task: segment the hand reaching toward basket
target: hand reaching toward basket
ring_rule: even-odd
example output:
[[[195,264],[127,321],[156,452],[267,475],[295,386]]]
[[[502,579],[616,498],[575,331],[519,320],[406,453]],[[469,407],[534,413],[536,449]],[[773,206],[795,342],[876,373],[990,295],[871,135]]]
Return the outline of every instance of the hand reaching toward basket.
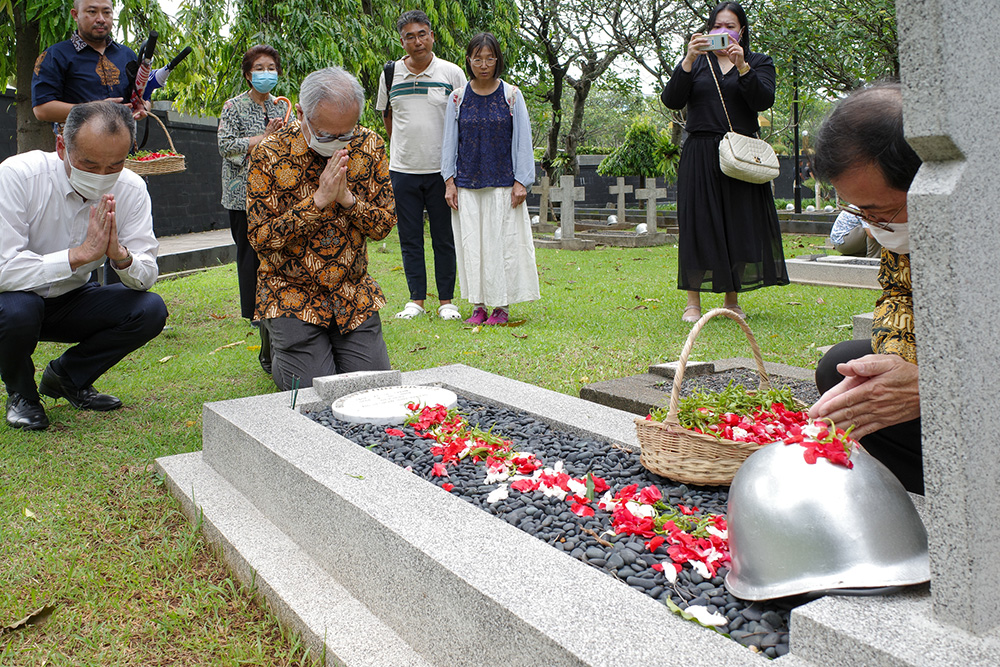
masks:
[[[838,365],[837,370],[845,379],[825,393],[809,410],[810,418],[828,418],[844,429],[853,423],[856,427],[851,434],[857,439],[883,428],[915,419],[920,416],[918,381],[918,367],[896,355],[872,354]]]

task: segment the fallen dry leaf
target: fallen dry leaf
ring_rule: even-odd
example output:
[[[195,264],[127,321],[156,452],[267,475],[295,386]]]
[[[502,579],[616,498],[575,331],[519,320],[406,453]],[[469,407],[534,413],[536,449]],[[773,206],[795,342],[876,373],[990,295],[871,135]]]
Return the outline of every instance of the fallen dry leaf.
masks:
[[[30,509],[26,507],[25,509],[24,507],[24,516],[28,518],[37,520],[37,515]]]
[[[825,300],[821,297],[820,297],[816,299],[816,303],[819,304],[825,304]]]
[[[8,626],[0,627],[0,635],[19,630],[30,625],[36,625],[42,623],[48,619],[56,608],[52,605],[47,605],[38,609],[22,619]]]
[[[208,314],[214,319],[219,320],[226,319],[227,315],[223,314],[212,313]]]
[[[786,302],[786,306],[787,305],[799,306],[802,305],[801,302]]]
[[[245,339],[235,342],[220,346],[208,354],[214,354],[219,351],[225,349],[232,348],[246,343]]]
[[[408,352],[413,353],[427,349],[426,346],[418,345],[416,345],[416,346]]]
[[[170,360],[176,357],[174,356],[176,355],[169,355],[159,359],[159,363],[165,363]]]
[[[516,338],[521,339],[527,339],[529,335],[525,334],[519,334],[512,332],[511,335]]]

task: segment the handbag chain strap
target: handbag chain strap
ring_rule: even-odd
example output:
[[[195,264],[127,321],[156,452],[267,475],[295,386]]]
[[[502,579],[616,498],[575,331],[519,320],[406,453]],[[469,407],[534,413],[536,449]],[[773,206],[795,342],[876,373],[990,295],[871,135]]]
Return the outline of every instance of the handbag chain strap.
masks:
[[[715,73],[712,61],[707,59],[707,64],[715,82],[722,104],[729,126],[730,132],[734,132],[727,108],[724,101],[718,79]],[[710,53],[705,55],[706,59],[713,57]]]

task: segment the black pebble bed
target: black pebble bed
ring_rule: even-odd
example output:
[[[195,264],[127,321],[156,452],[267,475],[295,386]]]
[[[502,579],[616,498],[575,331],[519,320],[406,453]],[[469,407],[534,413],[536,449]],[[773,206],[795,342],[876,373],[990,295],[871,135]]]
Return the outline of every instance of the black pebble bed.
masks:
[[[570,512],[570,502],[544,497],[540,491],[525,494],[511,489],[509,498],[490,504],[485,500],[498,484],[485,485],[485,465],[466,462],[448,468],[450,477],[434,477],[431,473],[433,464],[441,460],[430,453],[433,441],[414,437],[411,427],[398,427],[408,435],[402,438],[386,435],[384,426],[348,423],[335,419],[329,409],[307,416],[372,451],[438,486],[447,482],[454,484],[453,494],[659,601],[669,599],[682,608],[699,604],[726,617],[727,624],[716,628],[732,639],[773,659],[789,652],[789,611],[805,600],[789,599],[755,603],[736,599],[724,587],[725,568],[720,568],[714,578],[705,580],[686,563],[672,585],[651,564],[668,561],[665,544],[653,555],[644,547],[648,537],[604,534],[611,529],[611,514],[595,508],[595,517],[580,517]],[[516,451],[532,452],[549,468],[562,459],[565,473],[580,479],[589,471],[606,480],[613,494],[629,484],[657,485],[668,504],[700,508],[701,512],[726,515],[728,487],[702,487],[682,485],[651,473],[640,465],[638,453],[555,429],[527,415],[459,398],[459,409],[469,422],[512,441]],[[601,545],[598,537],[612,546]]]
[[[686,377],[682,382],[680,396],[682,398],[688,395],[696,388],[707,392],[720,391],[726,388],[731,381],[743,386],[749,390],[755,390],[759,387],[760,378],[755,370],[740,368],[698,376]],[[814,380],[799,380],[773,374],[769,374],[771,385],[776,388],[789,387],[796,398],[808,406],[820,398]],[[673,379],[665,379],[663,383],[659,383],[655,386],[667,394],[664,405],[668,404],[673,385]]]

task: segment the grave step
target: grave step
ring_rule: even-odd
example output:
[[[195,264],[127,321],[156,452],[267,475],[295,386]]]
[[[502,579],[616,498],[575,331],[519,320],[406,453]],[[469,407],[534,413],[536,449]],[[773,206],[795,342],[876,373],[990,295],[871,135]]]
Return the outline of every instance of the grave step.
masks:
[[[879,267],[877,259],[870,261],[866,258],[847,257],[836,255],[805,255],[785,260],[789,278],[793,283],[876,289],[880,289],[878,278]]]
[[[157,459],[157,469],[166,477],[168,489],[181,503],[183,512],[192,522],[200,522],[205,538],[218,549],[227,565],[245,585],[254,586],[264,595],[281,622],[299,632],[305,645],[319,656],[326,652],[328,662],[393,667],[400,665],[427,666],[431,664],[418,655],[389,627],[374,615],[224,479],[203,462],[201,451]]]

